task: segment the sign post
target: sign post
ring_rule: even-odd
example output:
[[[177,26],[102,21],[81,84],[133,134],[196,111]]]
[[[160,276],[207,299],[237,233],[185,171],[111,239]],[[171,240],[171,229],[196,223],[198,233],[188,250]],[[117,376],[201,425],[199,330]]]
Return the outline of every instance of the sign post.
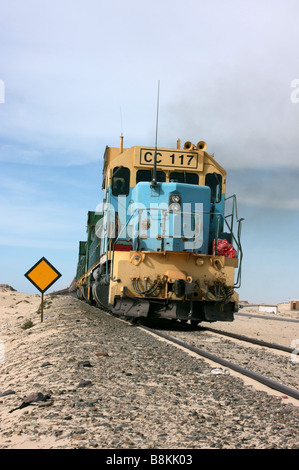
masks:
[[[31,268],[25,273],[25,277],[41,292],[41,322],[43,322],[43,312],[44,296],[44,292],[56,282],[61,276],[59,272],[47,259],[43,257]]]

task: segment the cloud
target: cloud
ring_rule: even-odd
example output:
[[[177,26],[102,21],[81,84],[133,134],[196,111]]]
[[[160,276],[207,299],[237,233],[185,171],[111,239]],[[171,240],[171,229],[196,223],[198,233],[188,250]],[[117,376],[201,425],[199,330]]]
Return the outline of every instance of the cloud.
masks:
[[[58,205],[47,202],[40,202],[37,200],[35,204],[19,204],[17,205],[1,200],[0,205],[1,218],[5,223],[1,230],[0,237],[0,244],[5,245],[32,246],[45,246],[64,243],[67,244],[67,240],[77,236],[77,228],[80,219],[74,210],[71,212],[69,207],[63,208],[63,205]],[[67,212],[68,218],[64,217]]]
[[[299,106],[291,102],[291,82],[298,72],[295,66],[298,4],[291,0],[283,10],[280,2],[220,2],[198,3],[191,1],[156,2],[150,7],[133,0],[127,2],[113,1],[105,3],[91,0],[74,2],[66,0],[62,3],[55,0],[40,2],[29,0],[25,3],[13,1],[2,6],[2,23],[0,49],[6,92],[6,103],[0,106],[0,118],[1,160],[47,165],[51,164],[68,165],[95,160],[106,144],[115,145],[121,130],[119,110],[122,106],[124,133],[128,147],[135,144],[150,145],[154,142],[156,94],[157,79],[161,79],[161,100],[159,135],[159,145],[169,147],[179,137],[185,140],[206,140],[209,151],[221,159],[225,167],[247,168],[281,164],[298,165],[298,138],[297,127]],[[191,18],[200,18],[200,35],[197,28],[186,27]],[[183,21],[184,34],[178,30]],[[155,7],[160,11],[157,17]]]
[[[238,203],[245,205],[267,209],[288,210],[299,210],[298,179],[299,181],[299,167],[294,167],[282,166],[272,168],[267,170],[263,169],[230,170],[227,175],[227,195],[232,193],[237,194]]]
[[[208,145],[207,151],[214,154],[219,163],[226,168],[267,168],[283,166],[299,167],[299,137],[297,127],[299,115],[299,104],[292,103],[290,97],[290,83],[289,74],[282,71],[279,75],[240,66],[238,70],[232,69],[227,69],[219,75],[215,70],[207,71],[208,78],[192,79],[187,88],[180,91],[178,98],[164,107],[165,117],[161,117],[162,127],[160,134],[170,136],[169,129],[184,141],[191,140],[196,144],[198,140],[205,140]]]
[[[298,154],[299,143],[298,124],[299,104],[291,101],[292,81],[299,78],[297,58],[299,4],[297,0],[234,1],[154,0],[149,4],[136,0],[100,2],[96,0],[43,0],[11,0],[1,5],[0,30],[1,79],[5,86],[5,103],[0,103],[0,179],[1,241],[14,248],[2,250],[2,265],[16,253],[24,257],[24,271],[47,246],[53,254],[60,247],[59,260],[66,251],[65,266],[76,264],[78,240],[85,239],[86,213],[100,202],[101,161],[106,145],[118,147],[120,131],[124,133],[124,146],[153,145],[155,141],[157,82],[161,82],[158,139],[158,147],[175,147],[177,138],[195,143],[204,139],[208,145],[207,149],[227,171],[227,194],[236,193],[241,207],[250,218],[244,225],[244,236],[249,230],[252,243],[249,250],[252,261],[252,289],[264,293],[264,278],[256,273],[257,261],[269,262],[266,251],[257,252],[251,250],[264,243],[267,247],[274,226],[278,241],[286,239],[281,222],[283,215],[288,230],[297,233],[296,221],[289,229],[289,218],[298,208],[297,188],[299,159]],[[287,243],[282,262],[293,256]],[[289,284],[295,286],[296,276],[288,276]],[[120,109],[122,109],[123,125],[121,130]]]
[[[42,166],[12,164],[2,164],[3,171],[0,177],[0,213],[1,221],[0,244],[14,246],[39,246],[73,249],[81,237],[85,238],[86,217],[87,211],[95,207],[100,198],[99,164],[84,165],[64,168],[54,167],[46,169]],[[94,206],[89,206],[94,197]]]

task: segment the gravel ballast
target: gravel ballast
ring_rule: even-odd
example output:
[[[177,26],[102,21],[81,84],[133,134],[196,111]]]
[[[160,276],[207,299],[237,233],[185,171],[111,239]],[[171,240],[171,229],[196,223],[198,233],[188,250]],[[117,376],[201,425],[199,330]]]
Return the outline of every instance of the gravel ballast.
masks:
[[[137,327],[113,317],[70,296],[54,296],[44,312],[45,320],[41,324],[29,296],[27,296],[34,327],[24,330],[16,323],[2,333],[2,339],[6,345],[5,361],[0,364],[0,415],[1,421],[0,448],[45,448],[160,449],[267,449],[271,448],[292,449],[298,448],[298,424],[299,408],[265,392],[248,387],[243,380],[226,373],[214,374],[211,365],[202,358],[196,358],[178,348],[156,338]],[[46,398],[19,408],[29,394],[39,392]]]

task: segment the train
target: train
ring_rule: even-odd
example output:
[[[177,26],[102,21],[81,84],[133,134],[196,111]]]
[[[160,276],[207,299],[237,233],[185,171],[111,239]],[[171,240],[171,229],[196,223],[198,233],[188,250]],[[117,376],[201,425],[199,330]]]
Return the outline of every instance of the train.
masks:
[[[187,141],[182,146],[179,138],[173,148],[138,146],[124,148],[123,135],[117,148],[107,146],[104,153],[102,187],[104,198],[95,211],[87,211],[87,236],[85,241],[80,241],[76,278],[76,292],[78,298],[103,309],[114,315],[133,320],[144,318],[164,318],[197,325],[201,322],[233,321],[239,305],[239,297],[237,291],[241,284],[241,270],[243,254],[241,243],[241,228],[243,219],[238,217],[236,194],[226,196],[227,173],[207,150],[207,143],[200,140],[197,144]]]

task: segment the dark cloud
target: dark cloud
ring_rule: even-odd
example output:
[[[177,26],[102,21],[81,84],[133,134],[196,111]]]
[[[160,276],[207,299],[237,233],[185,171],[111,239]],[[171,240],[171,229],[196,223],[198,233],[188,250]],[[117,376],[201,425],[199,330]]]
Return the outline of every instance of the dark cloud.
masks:
[[[299,168],[295,167],[291,168],[282,166],[273,168],[268,170],[264,169],[259,169],[229,170],[227,177],[227,194],[234,193],[238,195],[239,202],[243,205],[265,208],[263,210],[274,209],[278,211],[285,210],[295,210],[299,211],[299,194],[298,190],[299,174]]]

